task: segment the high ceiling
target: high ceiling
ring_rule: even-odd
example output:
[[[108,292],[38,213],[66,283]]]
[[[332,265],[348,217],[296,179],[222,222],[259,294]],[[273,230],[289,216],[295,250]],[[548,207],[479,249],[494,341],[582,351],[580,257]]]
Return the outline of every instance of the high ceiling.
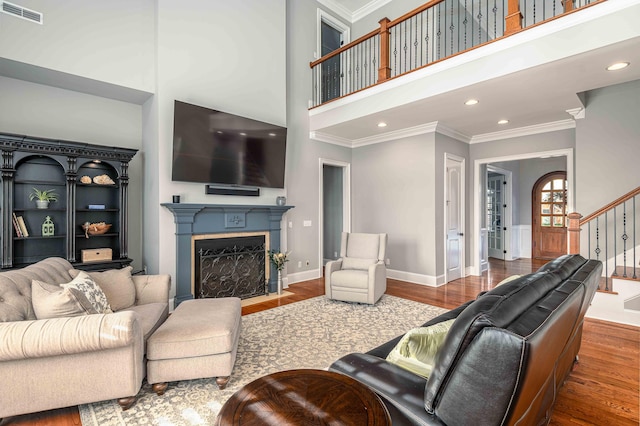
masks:
[[[631,30],[630,23],[640,21],[640,8],[636,5],[609,15],[608,20],[595,19],[562,34],[565,40],[555,39],[553,50],[543,38],[530,44],[530,56],[547,57],[515,71],[480,81],[462,81],[457,87],[453,84],[446,90],[439,91],[434,90],[420,98],[416,96],[403,104],[393,104],[393,98],[399,91],[388,90],[382,94],[385,84],[374,89],[378,94],[361,101],[351,101],[349,96],[337,103],[344,106],[334,110],[328,103],[326,112],[312,110],[311,130],[330,138],[350,142],[355,146],[380,136],[418,127],[427,123],[437,122],[470,141],[481,140],[483,136],[515,129],[539,126],[571,119],[568,110],[579,110],[587,106],[579,94],[591,90],[640,79],[640,31]],[[455,78],[455,68],[429,77],[433,84],[446,85]],[[607,71],[606,67],[617,60],[630,62],[631,66],[616,72]],[[371,2],[366,0],[332,0],[352,9]],[[470,98],[480,99],[480,103],[473,107],[464,106],[464,101]],[[595,37],[591,47],[587,47],[589,32],[603,36]],[[586,47],[580,51],[572,48],[577,42]],[[509,58],[513,62],[526,62],[519,56]],[[508,125],[498,125],[499,119],[509,119]],[[555,53],[566,47],[568,52],[565,56]],[[387,128],[376,127],[379,122],[388,123]],[[432,89],[415,84],[425,92]],[[358,97],[364,98],[368,91],[364,90]],[[373,108],[377,101],[378,105],[384,103],[385,107]],[[574,40],[562,45],[569,36]],[[610,36],[611,40],[606,42],[600,40]]]

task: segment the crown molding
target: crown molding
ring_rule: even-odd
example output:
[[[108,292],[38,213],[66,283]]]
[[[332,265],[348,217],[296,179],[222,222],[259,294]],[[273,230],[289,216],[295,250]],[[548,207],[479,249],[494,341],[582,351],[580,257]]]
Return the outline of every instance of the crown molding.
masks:
[[[345,147],[352,148],[353,144],[351,140],[344,138],[324,133],[315,131],[310,131],[309,134],[310,139],[322,142],[324,142]]]
[[[432,122],[421,125],[389,132],[383,133],[373,136],[361,138],[353,140],[352,145],[355,148],[390,141],[424,134],[433,133],[437,130],[438,122]]]
[[[569,129],[575,128],[577,123],[572,119],[558,121],[523,127],[496,132],[477,135],[471,137],[470,144],[481,143],[531,135]]]
[[[444,135],[465,143],[469,144],[472,138],[469,136],[447,126],[442,124],[438,124],[436,132]]]
[[[343,19],[350,23],[354,22],[353,21],[353,13],[349,9],[338,3],[334,0],[317,0],[320,4],[326,7],[333,12]]]
[[[583,119],[585,118],[586,114],[586,109],[582,107],[577,107],[579,108],[569,109],[565,111],[572,116],[573,116],[574,120]]]
[[[387,4],[393,0],[373,0],[356,10],[352,14],[352,24]]]

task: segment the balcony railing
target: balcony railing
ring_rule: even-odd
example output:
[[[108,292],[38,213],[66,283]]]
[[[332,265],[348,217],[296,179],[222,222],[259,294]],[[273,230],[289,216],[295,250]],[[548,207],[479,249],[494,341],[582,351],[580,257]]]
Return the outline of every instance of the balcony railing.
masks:
[[[311,63],[313,88],[312,107],[340,98],[491,42],[582,8],[606,0],[433,0],[393,21],[387,18],[381,19],[379,28]]]

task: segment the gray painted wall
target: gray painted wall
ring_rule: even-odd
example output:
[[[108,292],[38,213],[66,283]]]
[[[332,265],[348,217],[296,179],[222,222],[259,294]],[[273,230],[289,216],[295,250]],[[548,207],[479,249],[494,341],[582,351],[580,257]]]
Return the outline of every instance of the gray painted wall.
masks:
[[[0,77],[0,129],[4,132],[51,138],[56,138],[112,146],[141,149],[141,131],[142,121],[141,106],[13,79]],[[142,216],[143,156],[139,151],[131,162],[129,170],[129,255],[133,260],[134,269],[142,268]]]
[[[586,92],[586,117],[577,121],[576,136],[576,177],[577,181],[576,210],[582,214],[587,215],[640,185],[638,170],[638,161],[640,155],[640,80]]]

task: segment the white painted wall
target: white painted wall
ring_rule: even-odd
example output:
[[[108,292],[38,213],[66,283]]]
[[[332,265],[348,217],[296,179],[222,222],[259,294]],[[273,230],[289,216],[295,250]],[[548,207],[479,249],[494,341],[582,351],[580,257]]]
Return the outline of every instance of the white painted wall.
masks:
[[[0,58],[31,65],[47,70],[59,71],[70,75],[149,92],[155,89],[154,62],[154,50],[155,0],[67,0],[61,1],[39,0],[18,0],[11,2],[43,14],[43,26],[0,12]]]

